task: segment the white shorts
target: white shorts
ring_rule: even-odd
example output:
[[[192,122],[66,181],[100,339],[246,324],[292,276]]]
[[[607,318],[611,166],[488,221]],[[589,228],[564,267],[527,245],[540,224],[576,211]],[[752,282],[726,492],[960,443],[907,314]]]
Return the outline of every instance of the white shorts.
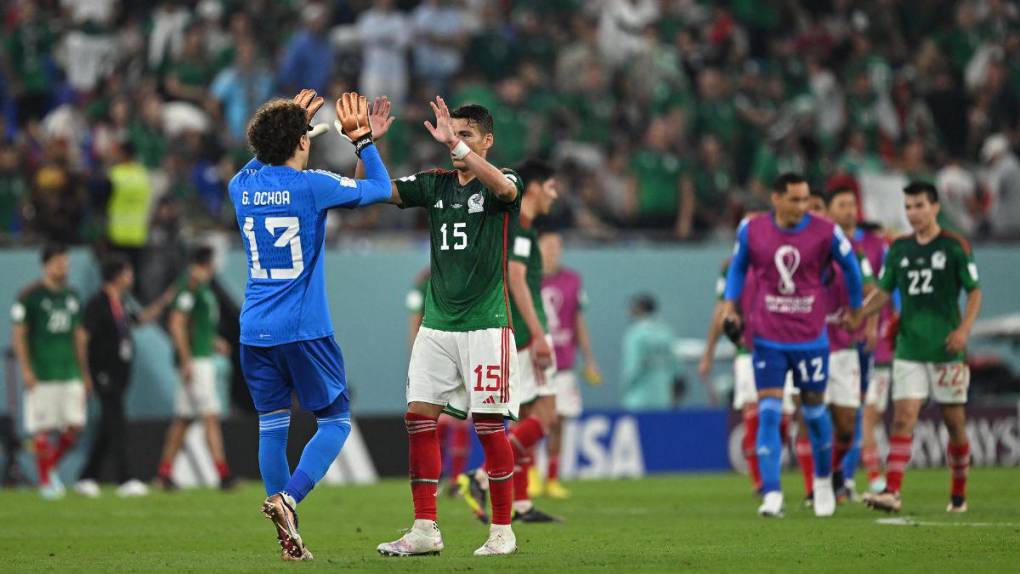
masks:
[[[508,328],[495,328],[463,332],[441,331],[421,326],[415,339],[409,365],[406,395],[407,402],[421,402],[444,406],[448,413],[462,419],[470,413],[493,413],[516,418],[519,404],[517,397],[518,356],[513,343],[513,332]]]
[[[555,355],[553,357],[552,365],[544,370],[539,368],[535,363],[533,357],[532,347],[530,346],[518,351],[518,361],[520,372],[516,393],[519,398],[519,404],[524,405],[529,404],[540,397],[557,396],[557,388],[553,382],[553,378],[556,372]],[[546,339],[551,349],[552,345],[551,337],[547,335]]]
[[[582,412],[582,398],[580,389],[577,380],[577,375],[573,370],[557,371],[553,377],[553,384],[556,394],[556,410],[558,415],[565,418],[576,418],[580,416]]]
[[[861,406],[861,384],[860,357],[857,349],[845,349],[831,352],[829,359],[829,376],[825,396],[825,403],[838,407],[857,408]]]
[[[208,357],[192,358],[191,382],[186,384],[182,382],[177,389],[175,400],[175,416],[182,418],[194,418],[198,416],[220,415],[222,411],[216,385],[216,365],[214,359]]]
[[[39,381],[35,387],[24,394],[24,425],[27,433],[34,434],[39,432],[62,431],[70,427],[84,427],[86,421],[87,405],[85,388],[80,380],[75,379],[66,382],[48,381]]]
[[[758,399],[757,389],[755,384],[753,363],[751,354],[738,354],[734,360],[734,391],[733,408],[740,411],[746,404],[757,403]],[[796,405],[792,397],[799,395],[799,390],[793,384],[792,374],[788,374],[784,383],[783,404],[783,414],[793,414],[796,410]]]
[[[931,396],[940,404],[966,404],[970,378],[969,367],[963,362],[935,363],[926,363],[895,359],[893,365],[892,400],[913,399],[925,400]]]
[[[889,399],[890,387],[892,376],[892,369],[889,365],[873,366],[869,383],[865,399],[865,405],[874,406],[879,413],[883,413],[887,410]]]

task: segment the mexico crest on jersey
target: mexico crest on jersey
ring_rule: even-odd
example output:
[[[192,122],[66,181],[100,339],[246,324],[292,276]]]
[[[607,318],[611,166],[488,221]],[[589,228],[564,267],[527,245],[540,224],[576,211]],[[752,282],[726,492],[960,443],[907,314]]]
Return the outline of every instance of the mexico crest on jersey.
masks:
[[[484,208],[484,198],[480,193],[476,193],[469,197],[468,202],[468,213],[479,213],[483,212]]]
[[[946,254],[942,251],[935,251],[932,256],[931,261],[933,269],[940,270],[945,268],[946,262]]]

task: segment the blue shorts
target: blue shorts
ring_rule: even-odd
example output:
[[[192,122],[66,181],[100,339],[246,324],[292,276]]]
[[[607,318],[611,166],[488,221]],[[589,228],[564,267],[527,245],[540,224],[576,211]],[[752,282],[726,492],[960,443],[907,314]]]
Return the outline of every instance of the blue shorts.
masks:
[[[260,347],[241,344],[240,353],[241,368],[256,409],[260,414],[291,407],[291,392],[296,392],[300,406],[305,410],[315,412],[330,406],[342,395],[348,399],[343,357],[340,348],[331,336],[319,339],[300,341],[269,347]]]
[[[792,372],[794,385],[803,391],[824,392],[827,386],[829,363],[829,348],[825,347],[801,349],[784,349],[755,343],[752,355],[756,388],[759,390],[780,389],[784,387],[788,371]]]
[[[871,371],[874,364],[873,353],[866,351],[864,343],[858,343],[858,349],[860,364],[860,370],[861,392],[863,398],[868,389]]]

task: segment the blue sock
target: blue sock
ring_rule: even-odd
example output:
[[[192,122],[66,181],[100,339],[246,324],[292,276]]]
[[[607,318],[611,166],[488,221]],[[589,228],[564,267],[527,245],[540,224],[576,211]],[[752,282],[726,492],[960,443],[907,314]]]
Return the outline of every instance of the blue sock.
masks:
[[[351,430],[350,413],[345,413],[316,419],[318,423],[318,430],[305,446],[297,468],[283,490],[293,497],[296,503],[300,503],[321,479],[340,452]]]
[[[804,405],[802,408],[812,448],[814,461],[814,473],[816,477],[824,477],[832,475],[832,446],[833,428],[831,415],[827,406],[822,404],[820,405]]]
[[[267,496],[280,492],[290,479],[290,469],[287,457],[287,447],[290,418],[290,411],[283,411],[259,416],[259,450],[258,455],[260,472],[264,482]]]
[[[774,397],[759,398],[759,425],[756,446],[762,481],[762,493],[781,491],[780,479],[782,443],[780,435],[780,428],[782,417],[782,400]]]
[[[860,461],[861,429],[862,409],[858,407],[855,418],[855,429],[853,441],[850,450],[848,450],[844,458],[843,465],[844,476],[845,480],[853,480],[856,471]]]

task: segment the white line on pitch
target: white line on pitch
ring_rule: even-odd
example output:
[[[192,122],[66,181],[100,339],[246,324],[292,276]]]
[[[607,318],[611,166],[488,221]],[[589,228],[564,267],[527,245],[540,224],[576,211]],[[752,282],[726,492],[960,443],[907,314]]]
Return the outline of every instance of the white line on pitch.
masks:
[[[882,518],[876,520],[876,523],[884,525],[911,526],[924,526],[947,527],[965,526],[966,527],[1015,527],[1020,526],[1020,523],[1004,522],[947,522],[925,521],[917,521],[907,518]]]

